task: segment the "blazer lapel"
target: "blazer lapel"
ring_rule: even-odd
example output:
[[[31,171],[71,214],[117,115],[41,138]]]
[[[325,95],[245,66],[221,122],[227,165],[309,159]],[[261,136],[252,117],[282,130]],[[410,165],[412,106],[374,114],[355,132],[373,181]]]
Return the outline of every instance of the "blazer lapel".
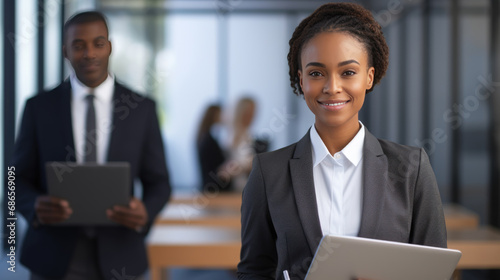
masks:
[[[312,254],[314,255],[321,238],[322,234],[317,207],[314,184],[313,174],[311,141],[309,132],[297,143],[293,158],[289,160],[290,169],[293,189],[300,219]]]
[[[366,128],[365,130],[365,140],[363,150],[363,157],[364,161],[363,166],[363,198],[362,213],[360,229],[358,236],[361,237],[371,237],[375,236],[378,230],[379,221],[382,215],[385,201],[384,199],[388,181],[387,172],[388,165],[387,158],[384,153],[377,138],[372,135]]]
[[[107,161],[113,161],[118,159],[119,151],[119,144],[120,134],[123,129],[124,125],[124,120],[128,116],[130,108],[124,106],[120,101],[120,94],[125,90],[120,84],[115,81],[115,85],[114,89],[113,102],[112,129],[110,133],[110,137],[108,149]]]
[[[62,83],[59,92],[62,97],[57,99],[60,101],[60,113],[62,125],[62,129],[64,137],[64,143],[70,147],[65,147],[69,153],[71,153],[72,157],[66,159],[76,161],[73,133],[72,121],[71,104],[71,95],[72,97],[71,89],[71,85],[69,79],[68,79]]]

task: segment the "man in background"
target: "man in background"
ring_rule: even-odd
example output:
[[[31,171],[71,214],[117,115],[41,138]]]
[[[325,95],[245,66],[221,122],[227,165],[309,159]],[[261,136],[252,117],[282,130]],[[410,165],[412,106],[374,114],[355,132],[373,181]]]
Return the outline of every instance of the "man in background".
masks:
[[[74,15],[64,25],[63,55],[70,63],[74,71],[69,78],[50,91],[41,93],[27,101],[15,148],[13,165],[16,169],[17,207],[30,225],[22,247],[21,262],[31,270],[31,279],[119,279],[125,275],[129,278],[142,276],[148,265],[144,239],[155,217],[167,202],[171,193],[163,144],[154,102],[133,92],[115,81],[115,77],[108,71],[108,62],[112,49],[105,17],[101,13],[92,11]],[[45,163],[50,161],[83,162],[103,163],[115,161],[130,162],[131,180],[138,179],[142,182],[142,200],[132,195],[128,206],[116,206],[106,212],[107,217],[120,226],[94,227],[57,226],[71,216],[73,210],[68,201],[48,195],[45,170]]]

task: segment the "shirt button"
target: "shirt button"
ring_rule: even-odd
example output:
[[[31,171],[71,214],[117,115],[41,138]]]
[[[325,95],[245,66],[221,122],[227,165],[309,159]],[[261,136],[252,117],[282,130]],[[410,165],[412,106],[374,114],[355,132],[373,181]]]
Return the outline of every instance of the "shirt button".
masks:
[[[340,159],[341,157],[341,155],[339,154],[335,154],[334,157],[336,159]]]

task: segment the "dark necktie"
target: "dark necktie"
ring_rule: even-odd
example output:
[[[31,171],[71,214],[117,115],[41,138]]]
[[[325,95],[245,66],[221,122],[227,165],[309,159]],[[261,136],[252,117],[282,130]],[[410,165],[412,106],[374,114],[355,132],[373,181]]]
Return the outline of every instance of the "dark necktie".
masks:
[[[83,162],[96,162],[97,154],[97,145],[96,140],[97,142],[96,120],[94,102],[95,97],[92,90],[85,98],[87,103],[87,110],[85,124],[85,132],[84,139],[85,141]],[[92,226],[86,226],[83,228],[84,234],[87,238],[96,238],[96,228]]]
[[[84,158],[83,162],[96,162],[97,156],[97,138],[96,123],[96,119],[94,103],[95,96],[92,92],[86,96],[87,105],[87,109],[85,127],[85,135]]]

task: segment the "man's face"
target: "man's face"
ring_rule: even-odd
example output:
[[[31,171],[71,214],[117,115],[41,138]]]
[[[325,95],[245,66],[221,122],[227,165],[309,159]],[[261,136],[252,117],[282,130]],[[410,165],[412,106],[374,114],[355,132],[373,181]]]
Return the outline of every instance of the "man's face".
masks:
[[[108,67],[109,57],[111,53],[111,43],[108,39],[108,33],[105,24],[100,20],[91,22],[73,25],[68,28],[63,46],[63,52],[64,56],[71,64],[75,72],[78,79],[87,86],[92,88],[96,87],[106,80],[108,73]]]

